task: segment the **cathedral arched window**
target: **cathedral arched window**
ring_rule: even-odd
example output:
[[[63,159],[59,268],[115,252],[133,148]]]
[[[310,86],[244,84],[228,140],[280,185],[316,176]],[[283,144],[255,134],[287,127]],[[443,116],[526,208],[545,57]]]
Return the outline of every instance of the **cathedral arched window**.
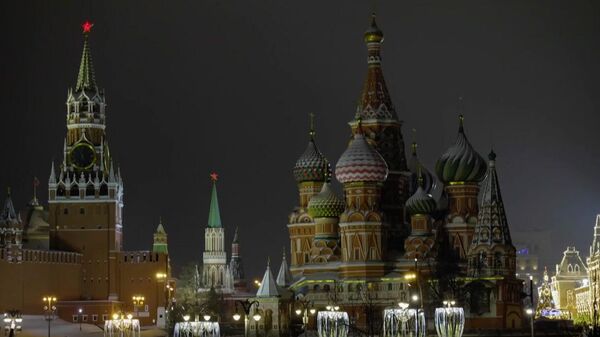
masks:
[[[95,196],[95,188],[93,184],[88,184],[86,190],[86,196]]]
[[[62,184],[58,186],[57,192],[57,196],[65,196],[66,193],[64,185],[63,186]]]
[[[501,231],[497,226],[493,231],[493,240],[496,241],[500,241],[502,240],[501,235]]]
[[[574,272],[573,271],[573,267],[570,263],[567,267],[567,271],[570,273]]]
[[[579,265],[575,265],[574,269],[575,273],[579,273],[580,272],[580,268]]]
[[[99,195],[100,194],[102,196],[107,196],[108,194],[108,188],[107,184],[102,184],[100,187]]]
[[[79,189],[78,185],[74,184],[73,184],[70,190],[70,197],[79,197]]]

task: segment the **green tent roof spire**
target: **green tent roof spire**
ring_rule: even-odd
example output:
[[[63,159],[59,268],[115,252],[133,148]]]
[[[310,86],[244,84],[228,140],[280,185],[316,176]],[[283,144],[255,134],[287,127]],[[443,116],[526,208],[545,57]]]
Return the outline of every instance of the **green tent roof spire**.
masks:
[[[94,68],[92,62],[91,54],[88,39],[89,35],[93,26],[94,25],[87,21],[82,25],[84,40],[83,49],[81,61],[76,84],[75,91],[88,90],[96,90],[97,88],[95,77]]]
[[[210,228],[221,228],[222,226],[219,207],[217,194],[216,183],[218,176],[216,173],[212,173],[210,176],[213,183],[211,198],[209,211],[208,226]]]

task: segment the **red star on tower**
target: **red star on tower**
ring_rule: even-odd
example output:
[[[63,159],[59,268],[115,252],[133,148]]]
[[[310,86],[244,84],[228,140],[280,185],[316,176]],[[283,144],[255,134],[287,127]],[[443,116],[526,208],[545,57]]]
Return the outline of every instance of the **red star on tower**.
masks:
[[[210,174],[210,177],[213,182],[216,182],[218,179],[218,174],[215,172],[214,172]]]
[[[90,33],[92,28],[94,24],[89,22],[90,21],[86,21],[82,24],[83,32],[84,33]]]

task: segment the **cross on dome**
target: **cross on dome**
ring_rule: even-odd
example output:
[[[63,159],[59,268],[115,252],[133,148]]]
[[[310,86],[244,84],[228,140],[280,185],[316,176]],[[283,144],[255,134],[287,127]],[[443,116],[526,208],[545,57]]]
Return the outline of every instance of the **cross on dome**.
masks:
[[[89,33],[91,32],[91,28],[95,25],[94,24],[88,21],[85,21],[82,25],[83,33]]]

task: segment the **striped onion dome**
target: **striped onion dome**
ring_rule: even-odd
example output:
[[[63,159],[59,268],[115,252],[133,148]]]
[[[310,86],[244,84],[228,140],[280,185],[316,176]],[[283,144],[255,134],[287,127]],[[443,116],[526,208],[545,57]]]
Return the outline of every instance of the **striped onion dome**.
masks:
[[[309,181],[325,181],[330,174],[330,165],[328,161],[316,146],[312,132],[307,148],[296,162],[293,171],[294,177],[298,183]]]
[[[436,173],[439,179],[445,183],[466,182],[479,182],[484,178],[487,168],[486,162],[474,149],[466,137],[463,126],[463,116],[460,115],[459,133],[455,144],[450,147],[438,160],[436,164]]]
[[[308,212],[310,216],[314,218],[333,217],[337,217],[343,212],[345,208],[345,204],[343,200],[338,197],[331,189],[329,182],[326,182],[323,186],[319,194],[316,195],[311,198],[308,204]]]
[[[361,133],[360,120],[357,132],[346,150],[342,155],[336,164],[335,173],[337,180],[342,183],[361,182],[385,182],[388,172],[387,164],[380,154],[368,143]]]
[[[436,203],[432,196],[425,191],[423,187],[421,182],[418,187],[416,191],[405,203],[406,209],[411,215],[420,214],[430,214],[436,210]]]

